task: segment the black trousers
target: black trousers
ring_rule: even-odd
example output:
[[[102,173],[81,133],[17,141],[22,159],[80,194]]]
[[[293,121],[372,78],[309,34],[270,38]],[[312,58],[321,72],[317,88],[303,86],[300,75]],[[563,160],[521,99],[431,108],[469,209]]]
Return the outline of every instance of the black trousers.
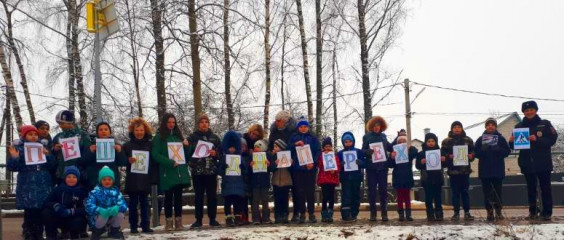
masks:
[[[295,185],[296,189],[296,193],[298,212],[301,214],[305,214],[306,210],[306,202],[307,204],[307,211],[310,215],[314,215],[315,205],[315,190],[317,171],[297,171],[293,173],[296,180]]]
[[[524,174],[527,184],[528,195],[529,209],[530,213],[536,214],[538,209],[537,204],[537,183],[540,185],[542,201],[542,210],[541,215],[546,216],[552,216],[552,211],[553,205],[551,189],[551,174],[550,170],[545,172],[537,173]]]
[[[487,210],[498,209],[502,209],[502,186],[503,178],[481,178],[483,192],[484,198],[484,205]]]
[[[225,216],[234,215],[242,215],[243,213],[243,205],[245,204],[246,198],[236,195],[226,195],[228,196],[224,196],[224,210]],[[231,209],[233,206],[233,212],[232,209]]]
[[[195,194],[195,215],[196,219],[201,221],[203,217],[203,213],[204,195],[205,194],[207,198],[207,213],[209,218],[215,220],[217,212],[217,175],[194,175],[193,179]]]
[[[335,198],[335,185],[323,184],[325,185],[321,185],[322,195],[322,211],[333,210],[334,206]]]
[[[69,232],[71,239],[78,239],[81,232],[85,232],[86,230],[87,221],[86,216],[79,216],[61,217],[57,216],[55,212],[50,208],[46,208],[42,213],[42,217],[45,224],[45,229],[46,235],[48,239],[56,239],[58,233],[58,229],[61,229],[62,232]]]
[[[177,185],[166,191],[165,192],[164,208],[165,212],[165,217],[167,218],[171,218],[172,216],[173,208],[174,206],[174,216],[177,217],[181,217],[182,215],[182,185]]]

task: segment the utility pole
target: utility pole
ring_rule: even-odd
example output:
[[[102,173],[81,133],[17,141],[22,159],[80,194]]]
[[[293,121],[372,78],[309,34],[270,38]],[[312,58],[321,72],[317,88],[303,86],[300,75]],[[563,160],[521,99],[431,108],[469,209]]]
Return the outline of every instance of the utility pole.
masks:
[[[95,80],[94,84],[95,106],[96,122],[98,123],[102,122],[101,98],[101,77],[100,62],[101,46],[100,42],[99,31],[98,30],[95,34],[94,47],[94,80]],[[96,22],[98,21],[97,16],[99,15],[96,15]]]
[[[411,118],[412,114],[411,109],[410,90],[409,85],[409,80],[407,77],[404,81],[405,100],[406,118],[407,143],[410,148],[411,146],[412,137],[411,124]]]

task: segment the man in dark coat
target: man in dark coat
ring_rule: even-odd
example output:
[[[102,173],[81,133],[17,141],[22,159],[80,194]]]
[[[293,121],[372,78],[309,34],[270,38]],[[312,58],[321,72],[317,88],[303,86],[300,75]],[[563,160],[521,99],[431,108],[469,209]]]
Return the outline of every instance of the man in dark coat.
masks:
[[[537,114],[538,108],[536,101],[527,101],[522,104],[522,111],[526,117],[518,124],[514,128],[528,128],[530,133],[530,149],[526,149],[520,150],[518,161],[521,171],[524,175],[527,182],[529,209],[529,219],[533,220],[538,217],[537,196],[537,180],[541,188],[542,200],[542,211],[540,215],[542,219],[547,221],[551,219],[553,202],[552,203],[551,184],[551,173],[553,170],[551,147],[555,144],[558,136],[556,131],[550,121],[541,119]],[[514,150],[514,144],[515,136],[510,137],[510,146]]]

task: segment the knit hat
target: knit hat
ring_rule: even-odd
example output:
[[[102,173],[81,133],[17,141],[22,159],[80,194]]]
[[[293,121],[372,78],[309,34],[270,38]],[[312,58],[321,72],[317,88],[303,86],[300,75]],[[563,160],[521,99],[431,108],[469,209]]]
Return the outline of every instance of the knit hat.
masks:
[[[99,172],[98,177],[98,182],[101,183],[102,179],[106,177],[110,177],[113,181],[115,181],[115,177],[114,173],[108,166],[104,166]]]
[[[332,140],[331,137],[327,137],[323,139],[322,144],[322,148],[326,146],[327,145],[333,146]]]
[[[257,147],[259,148],[261,152],[266,152],[268,147],[268,142],[266,140],[262,139],[257,141],[256,141],[254,145],[255,149]]]
[[[451,125],[451,130],[456,126],[461,126],[459,127],[463,128],[463,126],[461,122],[459,121],[454,121]]]
[[[38,131],[36,127],[32,125],[23,125],[21,128],[22,135],[22,139],[25,139],[25,136],[29,133],[34,131],[35,132],[38,134]]]
[[[353,133],[347,132],[343,134],[341,138],[341,139],[343,143],[344,146],[344,142],[347,140],[349,140],[354,143],[355,140],[353,135],[351,134]]]
[[[276,114],[275,119],[276,120],[289,121],[289,120],[291,117],[291,115],[289,111],[283,110],[281,111],[280,111]]]
[[[428,133],[426,134],[424,139],[425,143],[430,139],[434,139],[438,146],[438,137],[433,133]]]
[[[48,122],[47,124],[47,122],[43,120],[40,120],[38,121],[33,125],[38,129],[43,126],[51,127],[50,126]]]
[[[280,148],[282,150],[286,150],[287,146],[287,145],[282,139],[278,139],[276,140],[275,140],[274,144]]]
[[[209,122],[210,122],[210,120],[207,114],[206,113],[202,113],[198,116],[198,120],[197,123],[201,122],[204,118],[205,119]]]
[[[489,123],[493,123],[497,128],[497,120],[494,118],[490,117],[491,118],[488,118],[485,122],[486,127]]]
[[[79,169],[75,166],[72,166],[72,165],[64,168],[64,172],[63,177],[66,178],[69,174],[73,174],[74,175],[78,178],[80,178],[80,173]]]
[[[62,110],[58,112],[56,116],[56,122],[59,123],[74,123],[75,120],[73,112],[68,110]]]
[[[302,126],[304,126],[309,127],[309,123],[307,119],[303,116],[301,116],[298,121],[297,126],[296,124],[296,128],[298,128]]]
[[[248,144],[245,138],[240,138],[241,142],[241,146],[242,145],[248,146]]]
[[[522,103],[522,109],[521,109],[523,113],[526,109],[532,108],[536,110],[537,112],[538,110],[538,106],[536,102],[534,101],[529,101]]]

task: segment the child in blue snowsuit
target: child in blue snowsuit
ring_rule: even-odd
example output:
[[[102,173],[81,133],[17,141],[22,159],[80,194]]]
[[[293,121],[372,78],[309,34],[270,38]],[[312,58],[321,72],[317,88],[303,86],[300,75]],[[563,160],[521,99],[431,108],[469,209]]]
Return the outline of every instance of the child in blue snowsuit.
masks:
[[[364,155],[361,149],[355,148],[355,136],[350,132],[346,132],[342,135],[341,139],[344,149],[338,152],[338,156],[341,161],[341,166],[340,179],[342,191],[341,192],[341,210],[342,220],[346,222],[356,221],[359,211],[361,198],[360,193],[361,184],[364,178],[362,169],[365,165]],[[354,163],[358,165],[358,170],[348,171],[345,168]],[[354,157],[356,152],[356,160]]]

